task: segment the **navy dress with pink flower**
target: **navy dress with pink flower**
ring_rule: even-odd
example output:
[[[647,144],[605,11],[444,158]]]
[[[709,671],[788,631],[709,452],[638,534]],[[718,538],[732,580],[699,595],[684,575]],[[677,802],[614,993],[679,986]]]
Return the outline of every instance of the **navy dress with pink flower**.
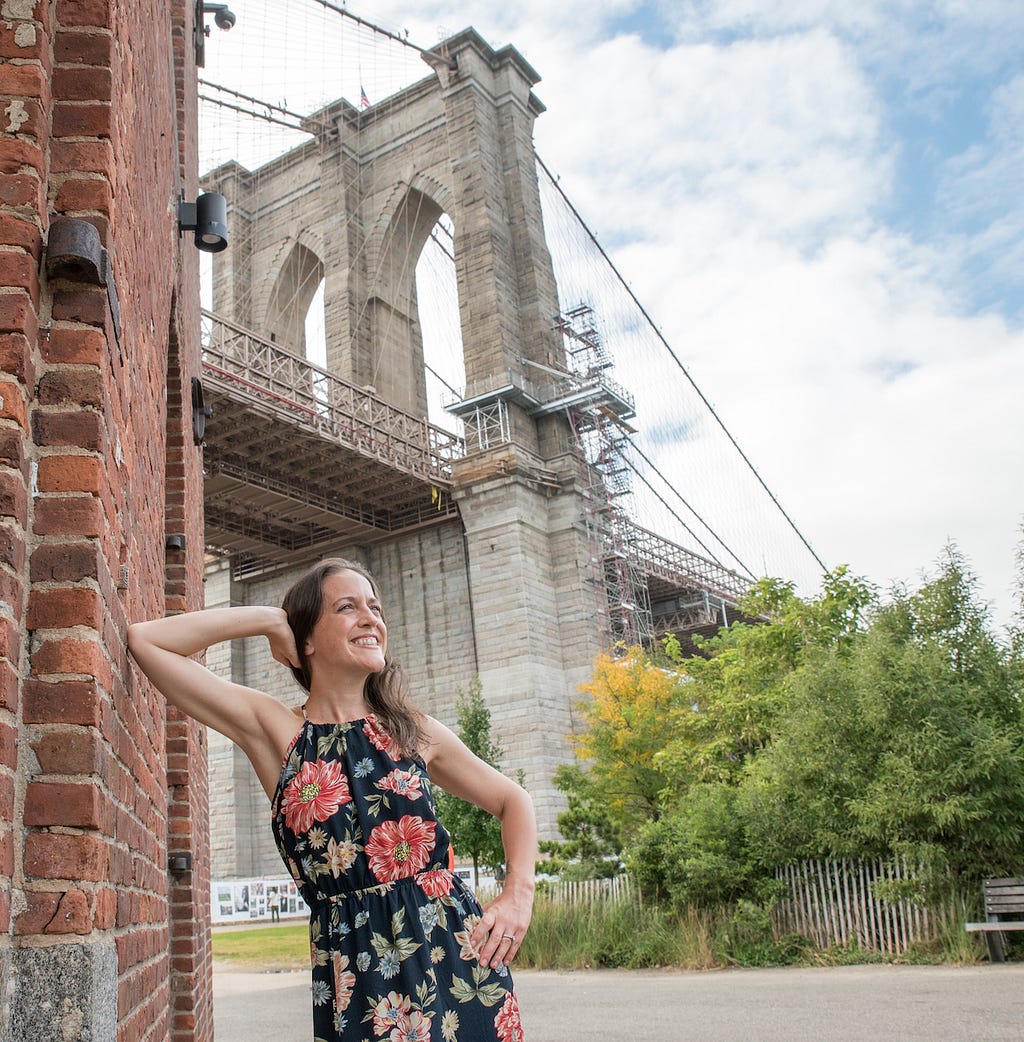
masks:
[[[469,938],[482,912],[475,896],[448,868],[450,840],[437,818],[424,762],[398,756],[389,735],[373,717],[338,724],[305,722],[288,753],[272,804],[272,825],[279,850],[311,910],[310,923],[314,1039],[323,1042],[522,1042],[523,1035],[511,977],[506,967],[481,967]]]

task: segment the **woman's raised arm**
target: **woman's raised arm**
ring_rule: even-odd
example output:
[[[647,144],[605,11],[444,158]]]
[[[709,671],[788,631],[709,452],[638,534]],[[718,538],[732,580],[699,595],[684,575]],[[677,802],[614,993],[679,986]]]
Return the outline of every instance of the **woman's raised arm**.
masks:
[[[169,702],[191,717],[227,736],[246,752],[269,796],[276,785],[282,755],[295,730],[295,713],[270,695],[221,678],[190,657],[219,642],[260,635],[268,638],[274,659],[289,666],[297,663],[294,640],[284,612],[274,607],[242,606],[191,612],[133,624],[128,629],[128,648],[140,668]]]

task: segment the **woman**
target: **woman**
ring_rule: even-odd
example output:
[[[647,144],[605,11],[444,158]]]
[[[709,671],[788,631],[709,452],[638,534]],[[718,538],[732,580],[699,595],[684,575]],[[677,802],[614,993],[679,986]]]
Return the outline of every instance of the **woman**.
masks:
[[[532,803],[523,789],[472,754],[449,729],[411,706],[400,670],[387,654],[387,630],[376,584],[359,565],[332,558],[309,570],[287,593],[282,607],[237,607],[194,612],[131,625],[128,646],[141,669],[174,706],[235,741],[247,755],[271,802],[272,825],[281,854],[310,907],[314,1037],[325,1042],[385,1038],[392,1042],[484,1042],[520,1042],[523,1036],[508,966],[518,950],[531,917],[537,843]],[[483,908],[448,867],[449,836],[436,820],[430,782],[493,813],[501,822],[508,872],[500,895]],[[275,659],[290,668],[309,696],[301,709],[289,709],[269,695],[219,678],[189,657],[217,642],[264,635]]]

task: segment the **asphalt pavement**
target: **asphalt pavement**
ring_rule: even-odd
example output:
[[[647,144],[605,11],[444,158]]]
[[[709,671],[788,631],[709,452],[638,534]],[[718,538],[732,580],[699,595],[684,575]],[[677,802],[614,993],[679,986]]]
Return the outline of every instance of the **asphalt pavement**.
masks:
[[[867,965],[836,968],[733,970],[694,973],[669,971],[514,971],[527,1042],[580,1042],[597,1038],[611,1042],[955,1042],[1024,1042],[1024,963],[959,967]],[[214,970],[215,1042],[250,1042],[254,1037],[283,1042],[309,1042],[312,1038],[308,972],[256,974]]]

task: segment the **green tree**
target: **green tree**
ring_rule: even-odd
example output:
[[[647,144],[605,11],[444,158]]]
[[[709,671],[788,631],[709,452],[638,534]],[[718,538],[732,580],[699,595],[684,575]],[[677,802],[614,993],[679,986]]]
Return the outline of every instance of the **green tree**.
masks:
[[[974,580],[955,549],[945,551],[938,574],[912,595],[900,590],[878,610],[847,656],[827,648],[810,659],[792,680],[789,705],[779,724],[779,739],[751,764],[742,785],[740,807],[751,841],[765,863],[816,855],[907,855],[912,863],[930,865],[956,876],[977,876],[1018,870],[1024,835],[1024,730],[1022,726],[1020,678],[1011,650],[993,635]]]
[[[686,690],[692,711],[677,718],[678,729],[665,735],[664,747],[655,762],[680,798],[691,784],[717,782],[738,783],[749,760],[772,743],[777,733],[779,717],[789,699],[788,684],[815,649],[832,648],[844,654],[851,645],[875,596],[871,586],[840,568],[825,576],[821,596],[808,600],[797,596],[792,585],[776,579],[760,579],[740,605],[745,616],[762,622],[733,624],[708,640],[698,641],[698,656],[683,660],[676,645],[668,648],[677,669],[689,680]]]
[[[567,809],[558,815],[557,822],[562,841],[543,841],[540,849],[549,856],[545,869],[566,879],[587,879],[612,877],[619,874],[624,866],[621,857],[623,845],[621,827],[609,808],[600,786],[596,784],[592,775],[577,763],[560,765],[555,771],[554,783],[567,797]]]
[[[480,867],[485,866],[497,872],[503,867],[504,858],[500,822],[482,808],[436,788],[439,817],[451,835],[454,854],[472,859],[474,875],[474,886],[478,885]],[[456,723],[459,736],[472,753],[500,771],[500,761],[503,754],[499,741],[492,735],[490,711],[483,698],[481,681],[475,676],[466,691],[459,690],[456,705]]]

